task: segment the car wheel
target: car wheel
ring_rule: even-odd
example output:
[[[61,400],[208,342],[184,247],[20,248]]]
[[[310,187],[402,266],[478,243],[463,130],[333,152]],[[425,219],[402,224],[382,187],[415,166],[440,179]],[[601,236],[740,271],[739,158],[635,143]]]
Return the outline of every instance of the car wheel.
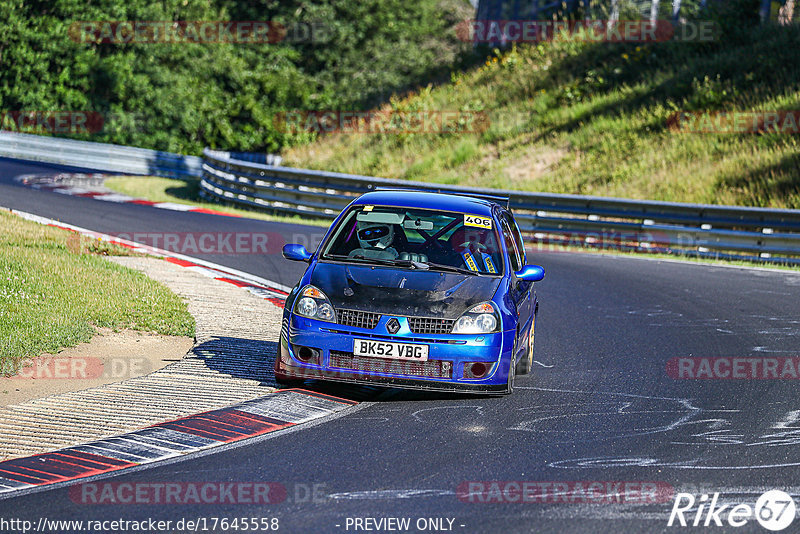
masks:
[[[507,389],[506,394],[512,394],[514,389],[515,375],[516,375],[515,368],[516,366],[512,356],[511,364],[509,367],[508,378]]]
[[[534,358],[535,354],[534,350],[535,334],[535,328],[536,314],[534,314],[531,325],[528,338],[528,343],[527,372],[531,371]]]
[[[273,367],[274,373],[274,377],[276,384],[283,388],[292,388],[301,387],[304,383],[304,379],[290,378],[283,374],[279,367],[279,363],[278,358],[281,356],[276,355],[275,363]]]
[[[516,374],[527,374],[531,372],[534,354],[534,340],[535,316],[534,316],[527,338],[527,346],[525,356],[516,364]]]

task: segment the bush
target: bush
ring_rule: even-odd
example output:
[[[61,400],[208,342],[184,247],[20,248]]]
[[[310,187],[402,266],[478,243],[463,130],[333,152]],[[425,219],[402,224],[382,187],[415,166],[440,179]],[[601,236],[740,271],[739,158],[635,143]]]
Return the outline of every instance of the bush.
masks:
[[[470,45],[459,41],[451,27],[472,13],[468,3],[460,0],[361,0],[325,0],[311,4],[301,1],[240,3],[229,0],[104,0],[88,3],[77,0],[8,0],[0,4],[2,70],[0,74],[0,109],[11,111],[96,111],[107,117],[102,133],[73,135],[80,139],[110,142],[199,155],[204,146],[239,151],[271,151],[308,141],[309,135],[284,133],[273,124],[274,113],[295,109],[361,109],[418,84],[447,75],[471,54]],[[278,43],[246,44],[120,44],[76,42],[75,22],[100,20],[113,21],[227,20],[280,22],[291,29],[301,22],[323,26],[322,42],[304,42],[299,32]]]

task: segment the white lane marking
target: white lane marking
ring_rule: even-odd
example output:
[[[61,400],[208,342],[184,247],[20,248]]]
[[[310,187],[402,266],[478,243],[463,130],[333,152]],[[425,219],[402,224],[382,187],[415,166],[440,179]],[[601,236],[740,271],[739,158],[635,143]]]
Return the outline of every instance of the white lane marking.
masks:
[[[90,189],[74,186],[60,186],[60,187],[52,189],[54,192],[62,194],[71,195],[77,195],[94,192],[95,191]]]
[[[190,266],[185,268],[188,270],[197,273],[210,278],[215,278],[219,276],[219,273],[211,270],[207,268],[198,266]]]
[[[181,211],[185,212],[193,210],[200,209],[196,206],[187,205],[168,202],[154,203],[152,207],[171,210],[176,211]]]
[[[419,422],[425,422],[423,418],[420,415],[421,413],[426,412],[438,410],[463,409],[472,409],[476,411],[478,415],[484,415],[483,410],[483,406],[477,405],[460,405],[456,406],[443,406],[428,408],[421,409],[416,411],[411,414],[413,418]]]
[[[338,500],[390,500],[397,499],[422,498],[457,495],[455,491],[444,489],[391,489],[389,490],[373,490],[346,492],[341,492],[328,495],[328,498]]]
[[[109,193],[105,194],[99,194],[94,197],[94,199],[118,203],[128,203],[136,199],[132,197],[126,195],[115,193]]]
[[[275,292],[265,288],[259,287],[249,286],[244,289],[257,296],[264,298],[280,298],[282,299],[286,297],[286,295],[282,293]]]
[[[768,464],[762,465],[716,466],[699,465],[699,459],[689,461],[667,462],[654,458],[630,457],[590,457],[548,463],[548,467],[570,469],[577,469],[582,468],[589,469],[623,467],[666,467],[676,469],[692,469],[713,471],[730,470],[777,469],[800,466],[800,462]]]
[[[558,393],[571,393],[595,395],[599,394],[620,396],[627,397],[651,400],[651,399],[673,401],[687,401],[690,399],[685,399],[669,397],[652,396],[628,393],[597,391],[587,391],[573,390],[559,389],[524,386],[515,386],[516,389],[522,389],[537,390]]]

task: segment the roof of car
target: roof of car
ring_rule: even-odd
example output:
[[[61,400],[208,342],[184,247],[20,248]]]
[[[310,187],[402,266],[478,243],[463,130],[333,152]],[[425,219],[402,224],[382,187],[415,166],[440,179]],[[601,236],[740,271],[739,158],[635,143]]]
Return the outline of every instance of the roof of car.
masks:
[[[411,208],[434,209],[444,211],[456,212],[484,216],[491,216],[493,202],[483,199],[460,195],[421,191],[405,190],[382,190],[363,194],[352,203],[358,205],[396,206],[396,207]]]

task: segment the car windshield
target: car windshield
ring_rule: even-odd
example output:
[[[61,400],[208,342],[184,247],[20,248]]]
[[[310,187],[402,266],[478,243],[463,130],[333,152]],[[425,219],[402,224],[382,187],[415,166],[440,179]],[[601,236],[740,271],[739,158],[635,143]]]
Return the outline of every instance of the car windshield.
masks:
[[[352,208],[340,222],[327,243],[322,254],[322,260],[346,260],[356,262],[392,265],[409,268],[455,271],[478,275],[500,275],[503,271],[503,261],[495,224],[492,218],[473,214],[443,212],[431,210],[366,205]]]

